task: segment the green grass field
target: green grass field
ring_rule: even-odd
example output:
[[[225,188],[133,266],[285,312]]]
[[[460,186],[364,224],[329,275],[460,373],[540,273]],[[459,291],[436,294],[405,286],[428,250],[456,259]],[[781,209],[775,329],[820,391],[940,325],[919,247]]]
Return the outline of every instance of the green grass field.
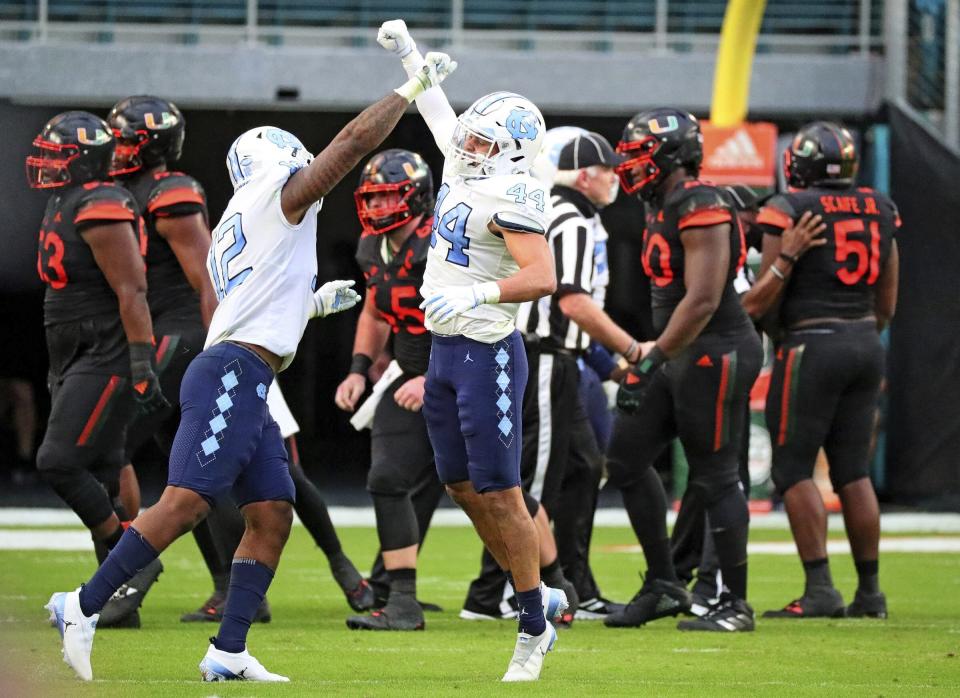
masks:
[[[92,552],[0,552],[0,695],[138,696],[485,695],[496,692],[530,695],[836,695],[881,696],[920,694],[960,695],[960,554],[889,554],[882,557],[881,577],[892,615],[888,621],[856,620],[758,621],[757,632],[734,636],[680,633],[669,618],[635,630],[612,630],[584,621],[561,633],[555,651],[548,656],[541,681],[536,686],[507,686],[497,683],[511,655],[515,630],[513,622],[469,623],[455,616],[479,559],[480,545],[471,529],[439,528],[430,533],[419,573],[420,597],[444,606],[442,614],[428,614],[426,633],[364,633],[347,631],[343,620],[350,612],[329,574],[325,560],[302,527],[295,529],[270,594],[274,622],[252,628],[249,649],[270,669],[293,678],[287,685],[200,684],[197,665],[216,626],[179,624],[179,613],[194,608],[209,592],[209,582],[192,538],[182,539],[162,556],[166,569],[142,610],[143,629],[99,631],[93,657],[95,683],[82,685],[60,658],[58,633],[46,624],[43,605],[52,591],[73,588],[93,570]],[[640,554],[613,552],[614,547],[635,542],[629,529],[597,529],[594,556],[594,571],[608,597],[626,600],[639,586]],[[758,611],[785,604],[801,590],[800,566],[793,556],[752,556],[750,576],[751,601]],[[362,569],[369,564],[377,544],[373,528],[342,529],[345,548]],[[847,598],[852,594],[855,580],[849,557],[834,557],[834,579]],[[752,540],[786,540],[785,532],[757,531]]]

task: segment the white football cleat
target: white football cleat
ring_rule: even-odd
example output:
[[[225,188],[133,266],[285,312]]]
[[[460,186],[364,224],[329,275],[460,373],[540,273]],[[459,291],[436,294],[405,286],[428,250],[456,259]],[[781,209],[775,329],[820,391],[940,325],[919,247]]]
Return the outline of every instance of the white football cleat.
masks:
[[[539,679],[545,655],[553,648],[557,638],[557,633],[554,627],[548,621],[545,632],[538,636],[532,636],[526,633],[518,633],[514,654],[503,677],[501,682],[518,682],[535,681]]]
[[[219,650],[211,642],[205,656],[199,665],[202,680],[208,682],[239,680],[265,682],[289,682],[290,678],[267,671],[259,661],[250,655],[246,649],[239,653],[230,653]]]
[[[94,614],[88,618],[80,611],[79,588],[75,591],[54,593],[45,607],[50,613],[61,635],[63,659],[75,672],[79,678],[85,681],[91,681],[93,677],[90,659],[92,651],[93,640],[99,614]]]

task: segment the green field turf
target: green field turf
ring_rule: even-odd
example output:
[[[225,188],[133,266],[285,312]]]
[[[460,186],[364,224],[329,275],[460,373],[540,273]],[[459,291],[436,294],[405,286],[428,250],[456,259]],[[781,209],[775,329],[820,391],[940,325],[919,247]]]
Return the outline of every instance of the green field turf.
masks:
[[[166,569],[142,610],[143,629],[98,631],[93,660],[96,682],[86,685],[74,680],[70,669],[60,660],[58,633],[45,624],[44,604],[52,591],[73,588],[93,570],[92,552],[0,552],[0,695],[117,696],[164,696],[489,695],[493,693],[533,695],[732,695],[960,695],[960,554],[889,554],[882,558],[881,577],[892,615],[888,621],[856,620],[759,621],[756,633],[733,635],[679,633],[669,618],[635,630],[610,630],[597,623],[580,622],[562,633],[555,651],[548,656],[541,681],[535,687],[498,684],[512,651],[515,629],[513,622],[470,623],[456,618],[467,585],[478,565],[480,546],[471,529],[442,527],[430,533],[419,571],[420,598],[444,605],[443,614],[428,614],[426,633],[367,633],[347,631],[343,620],[350,612],[330,576],[325,561],[302,527],[294,529],[270,595],[274,622],[252,629],[249,648],[269,669],[292,677],[290,685],[200,684],[197,665],[216,626],[178,623],[179,613],[195,608],[209,592],[209,581],[191,538],[182,539],[162,556]],[[608,547],[635,543],[627,529],[597,529],[593,568],[607,596],[624,601],[637,589],[640,554],[611,552]],[[791,556],[753,556],[750,571],[750,598],[758,612],[790,601],[801,588],[799,563]],[[376,543],[373,528],[342,529],[345,548],[361,569],[370,564]],[[854,576],[850,559],[837,556],[833,562],[834,579],[846,598],[853,594]],[[753,540],[784,540],[784,533],[757,531]]]

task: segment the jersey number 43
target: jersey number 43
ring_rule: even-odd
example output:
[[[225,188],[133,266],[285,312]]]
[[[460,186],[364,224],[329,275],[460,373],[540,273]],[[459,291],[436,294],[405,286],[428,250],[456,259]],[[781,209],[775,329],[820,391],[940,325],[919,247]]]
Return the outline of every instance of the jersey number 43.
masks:
[[[231,272],[231,264],[237,256],[241,254],[247,243],[243,233],[240,213],[236,213],[222,222],[212,235],[212,243],[208,256],[208,267],[218,300],[222,301],[233,288],[243,283],[252,270],[250,266]]]

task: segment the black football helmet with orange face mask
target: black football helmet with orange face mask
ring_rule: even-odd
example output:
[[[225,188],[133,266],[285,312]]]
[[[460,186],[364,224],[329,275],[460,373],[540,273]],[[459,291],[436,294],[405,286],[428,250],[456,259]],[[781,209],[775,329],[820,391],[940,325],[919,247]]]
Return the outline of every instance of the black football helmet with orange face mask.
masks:
[[[784,173],[789,186],[800,189],[815,186],[837,187],[844,188],[852,186],[859,166],[859,156],[854,138],[850,131],[838,124],[830,122],[818,121],[806,125],[799,130],[788,148],[784,151],[783,158]]]
[[[185,120],[177,106],[171,102],[155,96],[133,96],[121,100],[110,111],[107,120],[117,140],[117,147],[111,175],[116,176],[130,175],[144,168],[173,162],[179,159],[182,151],[185,134]]]
[[[110,128],[103,119],[84,111],[69,111],[57,115],[46,124],[33,142],[35,152],[26,158],[26,174],[30,188],[42,189],[81,185],[91,181],[108,180],[116,143]]]
[[[703,140],[698,120],[691,113],[671,108],[662,108],[640,112],[627,123],[616,151],[627,159],[616,168],[624,193],[637,195],[646,202],[653,199],[660,184],[679,167],[684,167],[691,176],[697,176],[703,156]]]
[[[434,206],[433,181],[431,171],[420,155],[403,149],[389,149],[375,155],[364,167],[354,196],[363,235],[386,233],[395,230],[421,214],[431,214]]]

